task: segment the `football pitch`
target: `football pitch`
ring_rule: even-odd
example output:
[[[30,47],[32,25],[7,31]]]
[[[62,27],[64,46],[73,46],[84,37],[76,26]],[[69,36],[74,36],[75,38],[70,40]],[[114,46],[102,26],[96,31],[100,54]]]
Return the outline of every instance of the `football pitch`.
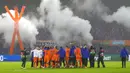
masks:
[[[27,66],[26,69],[21,69],[21,62],[0,62],[0,73],[130,73],[130,62],[127,62],[127,68],[123,68],[122,70],[121,66],[121,62],[119,61],[115,62],[105,62],[106,66],[106,68],[102,68],[101,66],[101,68],[97,68],[97,64],[95,68],[75,68],[67,69],[63,68],[55,69],[47,68],[49,69],[41,69],[37,68],[39,69],[30,68],[30,62],[27,62]]]

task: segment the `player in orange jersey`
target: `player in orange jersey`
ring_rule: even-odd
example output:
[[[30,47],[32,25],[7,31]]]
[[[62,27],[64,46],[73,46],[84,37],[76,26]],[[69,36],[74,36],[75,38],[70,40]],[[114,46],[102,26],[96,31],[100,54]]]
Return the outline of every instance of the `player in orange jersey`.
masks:
[[[77,67],[82,67],[82,58],[81,49],[79,47],[78,45],[74,51],[76,58],[76,63]]]
[[[49,47],[47,47],[44,51],[44,67],[47,68],[49,67],[49,55],[50,51],[49,53]]]
[[[66,66],[64,67],[69,67],[69,61],[70,53],[70,49],[67,45],[65,51],[66,52],[65,56]]]
[[[53,53],[54,49],[53,47],[50,47],[50,66],[53,67],[53,61],[52,60],[54,52]]]
[[[57,52],[58,53],[57,47],[54,47],[53,51],[53,55],[51,61],[52,59],[52,68],[56,67],[57,66],[58,56]]]

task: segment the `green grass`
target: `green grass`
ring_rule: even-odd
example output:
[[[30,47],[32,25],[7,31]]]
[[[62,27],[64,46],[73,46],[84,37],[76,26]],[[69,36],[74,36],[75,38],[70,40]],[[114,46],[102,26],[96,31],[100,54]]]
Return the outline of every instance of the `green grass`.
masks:
[[[27,63],[27,66],[25,70],[24,68],[24,70],[20,68],[21,62],[0,62],[0,73],[130,73],[130,62],[127,62],[127,68],[122,69],[121,66],[121,62],[105,62],[106,66],[106,68],[91,68],[83,69],[79,68],[71,69],[38,69],[30,68],[30,62]]]

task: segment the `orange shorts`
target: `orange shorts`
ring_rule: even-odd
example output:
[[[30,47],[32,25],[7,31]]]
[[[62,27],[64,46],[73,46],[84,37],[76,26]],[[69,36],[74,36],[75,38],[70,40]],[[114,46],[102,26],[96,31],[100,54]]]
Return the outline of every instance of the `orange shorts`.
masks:
[[[67,60],[65,61],[69,61],[69,57],[64,58]]]
[[[52,60],[53,61],[59,61],[59,56],[57,55],[53,55]]]
[[[35,62],[39,61],[38,60],[38,57],[34,57],[33,60]]]
[[[49,56],[45,56],[44,58],[44,62],[48,62],[47,63],[50,61]]]
[[[52,56],[51,57],[50,55],[49,60],[52,60]]]
[[[42,61],[42,58],[38,58],[38,61]]]
[[[79,61],[81,60],[81,56],[76,56],[76,60]]]

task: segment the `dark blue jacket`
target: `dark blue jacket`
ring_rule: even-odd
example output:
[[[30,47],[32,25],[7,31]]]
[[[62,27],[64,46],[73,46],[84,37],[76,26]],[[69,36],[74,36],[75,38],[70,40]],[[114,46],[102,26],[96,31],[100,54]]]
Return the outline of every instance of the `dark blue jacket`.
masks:
[[[33,58],[34,52],[32,50],[31,55],[31,60],[33,60]]]
[[[74,50],[77,48],[74,46],[72,46],[70,50],[70,57],[75,57]]]
[[[59,48],[61,49],[58,51],[58,53],[60,57],[60,58],[64,58],[65,56],[65,50],[63,48]]]
[[[83,58],[89,58],[89,50],[87,48],[83,48],[81,49],[82,57]]]
[[[120,53],[120,57],[128,57],[128,51],[124,48],[123,48]]]

